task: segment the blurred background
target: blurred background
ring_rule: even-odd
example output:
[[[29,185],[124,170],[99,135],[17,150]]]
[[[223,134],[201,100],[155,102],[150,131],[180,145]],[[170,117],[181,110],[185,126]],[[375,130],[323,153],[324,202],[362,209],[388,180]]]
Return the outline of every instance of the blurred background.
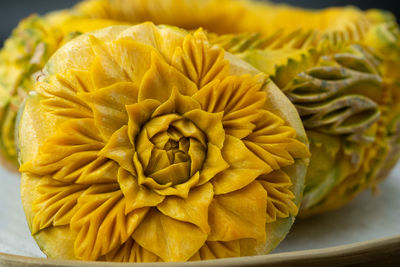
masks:
[[[21,19],[33,13],[37,13],[42,14],[52,10],[60,9],[70,7],[80,0],[0,0],[0,47],[2,47],[4,40],[10,35],[11,31]],[[396,0],[322,0],[276,0],[272,2],[285,3],[310,8],[322,8],[332,6],[354,5],[363,9],[374,8],[379,8],[388,10],[394,13],[399,20],[400,14],[400,9],[397,8],[398,5]]]

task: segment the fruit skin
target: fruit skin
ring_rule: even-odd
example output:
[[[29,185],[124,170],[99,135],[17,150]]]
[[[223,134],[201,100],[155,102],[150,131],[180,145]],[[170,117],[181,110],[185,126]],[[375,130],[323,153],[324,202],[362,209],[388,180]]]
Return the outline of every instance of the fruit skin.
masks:
[[[22,168],[40,154],[40,148],[65,119],[57,115],[55,113],[45,112],[46,105],[42,102],[43,96],[36,92],[31,92],[27,98],[25,103],[21,108],[19,116],[17,140]],[[33,202],[40,197],[39,192],[35,189],[43,178],[23,170],[21,186],[22,201],[30,229],[35,232],[34,236],[40,247],[49,257],[73,259],[77,257],[73,253],[73,241],[76,237],[76,233],[70,230],[69,226],[51,226],[36,232],[33,224],[35,213],[32,209]],[[89,35],[82,35],[67,44],[56,52],[44,68],[44,75],[39,79],[46,81],[46,77],[63,71],[67,69],[72,69],[80,64],[87,66],[90,62],[90,56],[78,57],[78,60],[70,60],[84,51],[90,51],[90,40]],[[273,83],[269,81],[266,92],[268,96],[266,105],[270,111],[276,114],[285,120],[287,124],[296,130],[298,140],[307,144],[306,136],[297,112],[291,103]],[[267,253],[283,239],[294,220],[294,216],[290,215],[267,225],[268,241],[259,251],[248,251],[243,253]],[[294,184],[293,190],[296,205],[300,204],[308,158],[297,159],[295,164],[284,168],[285,172],[290,176]],[[232,64],[232,72],[258,73],[254,68],[231,55],[226,52],[226,57]],[[127,28],[123,26],[114,26],[90,34],[101,40],[112,39]],[[183,34],[182,30],[173,27],[170,34]]]
[[[14,136],[15,122],[18,109],[27,94],[33,87],[33,85],[45,64],[54,52],[65,43],[74,38],[82,33],[117,24],[125,24],[122,22],[111,21],[106,19],[90,20],[76,15],[73,10],[64,10],[52,12],[44,16],[32,15],[22,20],[7,40],[0,52],[0,157],[2,164],[12,171],[17,171],[18,164]]]
[[[129,21],[140,21],[148,19],[161,23],[176,25],[188,29],[201,26],[209,31],[209,37],[212,42],[237,55],[259,69],[269,74],[279,87],[285,91],[285,85],[301,73],[305,73],[316,65],[322,56],[328,56],[345,51],[352,45],[360,45],[377,62],[374,71],[380,80],[377,85],[372,80],[372,87],[365,90],[357,89],[357,94],[370,98],[378,106],[379,120],[374,123],[369,131],[370,139],[369,144],[361,145],[357,153],[365,162],[356,166],[345,162],[331,168],[325,163],[336,160],[328,157],[329,153],[337,154],[344,141],[328,135],[324,138],[306,125],[306,129],[310,136],[311,150],[315,155],[311,160],[311,169],[307,178],[306,196],[302,211],[303,217],[338,208],[347,203],[365,188],[373,188],[388,175],[400,156],[399,133],[400,126],[398,105],[400,81],[398,72],[400,61],[400,53],[399,28],[393,15],[389,12],[373,9],[364,12],[355,7],[331,8],[320,10],[309,10],[290,6],[267,3],[256,3],[251,1],[202,1],[178,0],[164,1],[154,0],[148,1],[112,0],[91,0],[78,5],[77,9],[85,15],[110,18],[119,17]],[[169,11],[191,15],[182,17],[170,14]],[[319,189],[311,193],[311,188],[320,183]],[[318,155],[326,155],[327,160],[318,159]],[[372,95],[374,86],[378,94]],[[219,8],[211,8],[218,2]],[[155,8],[163,5],[162,9]]]

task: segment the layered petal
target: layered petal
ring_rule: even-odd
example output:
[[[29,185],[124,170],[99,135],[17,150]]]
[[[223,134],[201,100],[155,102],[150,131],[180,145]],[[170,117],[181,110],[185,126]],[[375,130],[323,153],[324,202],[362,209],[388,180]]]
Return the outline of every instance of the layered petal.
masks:
[[[147,250],[142,247],[130,237],[126,242],[119,247],[111,251],[105,255],[105,260],[115,262],[160,262],[161,260],[159,257]]]
[[[237,257],[241,255],[240,244],[238,240],[233,240],[235,241],[226,241],[228,242],[220,241],[207,241],[194,256],[190,259],[191,261],[208,260],[213,259],[233,257]]]
[[[139,185],[137,178],[130,173],[121,168],[118,173],[118,182],[120,186],[126,200],[125,212],[129,213],[137,209],[148,207],[152,207],[156,206],[162,202],[165,198],[165,197],[156,193],[145,186]]]
[[[220,148],[222,147],[224,141],[225,133],[222,124],[222,118],[223,114],[222,112],[218,113],[209,113],[200,109],[195,109],[182,115],[190,120],[206,134],[208,141]]]
[[[74,245],[75,255],[79,258],[85,260],[96,260],[101,256],[106,254],[118,247],[128,239],[146,215],[148,208],[138,209],[129,213],[125,213],[126,207],[126,200],[123,196],[122,192],[116,184],[111,185],[101,185],[91,186],[78,201],[78,209],[71,220],[71,228],[78,233]]]
[[[197,172],[192,176],[185,182],[177,185],[168,187],[161,189],[155,189],[155,191],[161,195],[170,196],[174,196],[172,195],[178,196],[182,198],[187,198],[190,190],[194,187],[199,183],[199,173]]]
[[[128,119],[127,113],[124,106],[137,103],[138,88],[131,82],[119,82],[121,83],[116,83],[104,88],[102,88],[90,93],[79,94],[80,98],[86,101],[86,103],[90,103],[92,109],[95,123],[105,140],[109,139],[113,133],[125,125]]]
[[[298,206],[293,202],[295,197],[291,189],[293,185],[289,176],[285,172],[281,170],[277,170],[266,175],[259,176],[258,182],[263,186],[267,193],[267,223],[273,222],[280,218],[285,218],[291,215],[296,216],[298,211]]]
[[[241,139],[249,135],[255,127],[254,121],[257,117],[258,111],[264,104],[265,100],[265,93],[261,90],[267,81],[267,76],[260,74],[253,77],[249,75],[239,77],[237,76],[229,76],[222,80],[215,80],[204,87],[193,96],[201,105],[203,110],[214,113],[223,112],[223,125],[226,133]]]
[[[285,124],[283,120],[269,111],[263,110],[258,112],[257,118],[254,122],[256,127],[252,133],[244,139],[244,142],[249,149],[261,159],[262,159],[275,170],[285,166],[293,164],[295,159],[307,157],[310,155],[308,149],[305,144],[296,139],[296,132],[292,127],[284,125]]]
[[[52,179],[44,178],[36,189],[40,195],[33,203],[33,210],[35,213],[32,223],[32,234],[34,234],[41,230],[51,226],[57,226],[68,225],[72,217],[75,213],[77,208],[78,199],[90,185],[68,184],[62,183]]]
[[[161,102],[165,102],[169,97],[173,88],[176,87],[182,95],[190,96],[194,94],[197,90],[196,85],[192,82],[185,76],[172,66],[166,63],[164,59],[160,55],[155,52],[152,52],[151,57],[151,66],[145,74],[143,78],[140,86],[139,95],[139,101],[142,101],[146,99],[153,99],[157,100]]]
[[[62,124],[59,131],[42,145],[39,150],[39,156],[32,161],[23,164],[19,169],[23,172],[28,172],[40,175],[52,175],[53,178],[62,182],[73,182],[89,184],[94,183],[105,183],[116,182],[118,167],[115,163],[104,158],[98,157],[98,153],[104,146],[103,140],[96,128],[92,119],[76,119],[69,120]]]
[[[142,126],[151,116],[155,109],[159,106],[160,102],[150,99],[138,103],[126,106],[126,108],[128,115],[128,135],[133,146],[135,143],[135,139],[139,132]]]
[[[211,184],[207,183],[202,186],[195,188],[190,192],[189,196],[185,199],[173,196],[166,199],[161,204],[157,206],[157,209],[167,216],[181,221],[192,223],[200,228],[203,232],[208,234],[210,230],[208,223],[208,208],[213,198],[213,188]]]
[[[190,223],[179,221],[165,215],[154,209],[153,208],[132,235],[133,239],[141,246],[159,257],[164,261],[168,262],[173,261],[186,261],[196,253],[203,245],[207,238],[207,234],[202,231],[196,226]]]
[[[199,103],[192,98],[181,94],[178,88],[174,86],[171,90],[171,93],[168,99],[161,105],[156,109],[152,115],[154,117],[166,114],[176,113],[181,114],[183,114],[190,111],[195,109],[199,109],[200,107]]]
[[[229,165],[229,167],[216,175],[211,181],[214,187],[215,195],[224,194],[238,190],[246,186],[258,178],[261,174],[270,172],[273,169],[255,154],[248,149],[246,147],[243,142],[235,137],[227,135],[225,141],[222,151],[222,155],[224,159]]]
[[[202,170],[200,172],[200,177],[199,184],[203,184],[207,182],[219,173],[227,169],[231,165],[225,161],[223,157],[220,149],[215,145],[211,143],[207,143],[207,153],[206,158],[203,164]]]
[[[95,56],[94,62],[93,62],[90,70],[91,76],[93,83],[96,88],[104,88],[119,82],[129,82],[130,80],[129,76],[122,67],[118,64],[109,50],[108,46],[97,38],[92,35],[89,36],[92,50]]]
[[[173,58],[173,65],[198,86],[198,88],[201,88],[210,82],[214,80],[223,78],[229,74],[229,63],[224,58],[224,50],[217,46],[211,46],[202,30],[198,30],[192,35],[190,34],[185,37],[182,48],[178,47],[175,51]]]
[[[128,126],[126,125],[114,132],[110,138],[107,143],[101,151],[97,154],[102,157],[108,158],[116,162],[120,166],[133,174],[135,173],[133,165],[133,147],[129,140],[128,131]]]
[[[209,222],[211,231],[207,239],[209,241],[230,241],[248,238],[254,239],[260,242],[264,241],[266,237],[265,229],[266,219],[265,209],[267,208],[267,193],[260,183],[256,180],[242,189],[234,192],[214,197],[209,209]]]

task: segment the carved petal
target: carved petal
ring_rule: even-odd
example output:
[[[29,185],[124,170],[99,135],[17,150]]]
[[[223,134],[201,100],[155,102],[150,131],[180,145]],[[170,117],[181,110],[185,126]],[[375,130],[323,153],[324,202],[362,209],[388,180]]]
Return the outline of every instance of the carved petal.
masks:
[[[171,91],[171,94],[166,102],[165,102],[156,109],[153,114],[152,117],[173,113],[183,114],[194,109],[199,109],[200,107],[199,103],[192,98],[187,96],[182,95],[179,91],[177,87],[173,87]]]
[[[259,112],[259,116],[255,121],[256,127],[252,133],[244,139],[244,142],[249,149],[261,159],[262,159],[274,169],[276,169],[293,164],[296,158],[304,158],[309,156],[309,152],[307,146],[296,139],[296,131],[291,127],[284,125],[284,121],[282,119],[270,112],[264,110]]]
[[[99,152],[98,156],[106,157],[113,160],[119,164],[123,168],[134,174],[133,159],[133,147],[129,140],[128,133],[128,126],[125,125],[114,133],[109,140],[105,147]]]
[[[175,195],[186,199],[188,196],[189,192],[192,188],[198,184],[199,178],[199,174],[198,172],[191,176],[188,181],[184,182],[184,183],[173,186],[167,187],[163,189],[155,189],[156,192],[162,195],[169,196]]]
[[[32,209],[35,213],[32,223],[32,234],[34,234],[41,230],[50,226],[60,226],[69,224],[72,217],[76,213],[78,199],[89,186],[89,185],[70,184],[62,183],[52,179],[47,178],[43,178],[40,182],[36,189],[40,195],[33,203]]]
[[[113,250],[107,254],[105,256],[106,261],[121,262],[160,262],[161,260],[159,257],[147,250],[142,247],[130,237],[126,242],[119,247]]]
[[[72,69],[66,72],[64,81],[68,83],[68,85],[69,83],[71,88],[75,88],[76,93],[85,92],[90,92],[96,90],[91,79],[90,78],[90,74],[88,70]]]
[[[176,220],[164,215],[153,208],[146,217],[133,234],[132,236],[139,245],[160,257],[164,261],[168,262],[175,261],[186,261],[202,247],[208,236],[196,226],[192,224]]]
[[[139,209],[129,213],[125,214],[126,201],[118,185],[98,185],[92,186],[79,198],[78,202],[79,208],[71,220],[71,229],[77,232],[77,236],[75,240],[74,248],[76,257],[83,260],[96,260],[101,256],[106,254],[118,247],[128,239],[147,213],[148,208]]]
[[[151,207],[156,206],[163,201],[165,197],[160,195],[149,189],[145,186],[139,185],[136,177],[132,175],[128,172],[121,168],[118,173],[118,182],[124,195],[126,199],[126,208],[125,212],[128,213],[140,208],[147,207]]]
[[[124,106],[136,103],[137,101],[138,88],[132,82],[120,82],[90,93],[79,94],[80,98],[84,99],[88,103],[90,103],[93,111],[96,126],[104,137],[105,140],[108,140],[112,134],[123,126],[127,124],[128,117]]]
[[[157,100],[161,102],[165,102],[169,97],[173,88],[176,87],[182,95],[190,96],[194,94],[197,90],[197,86],[193,83],[185,76],[176,69],[167,63],[165,61],[160,55],[155,52],[152,52],[151,57],[151,66],[146,73],[143,78],[142,82],[140,86],[139,95],[139,102],[148,99],[153,99]]]
[[[111,43],[109,46],[110,51],[115,61],[123,70],[130,79],[132,81],[138,86],[143,77],[146,72],[150,67],[151,57],[151,52],[156,50],[152,46],[143,44],[133,40],[125,39],[121,39]]]
[[[150,118],[155,109],[159,106],[160,102],[152,99],[147,99],[138,103],[126,106],[126,109],[129,117],[128,122],[128,135],[133,146],[135,143],[135,139],[141,129],[143,124]]]
[[[224,241],[217,241],[213,242],[211,241],[207,241],[200,249],[190,260],[191,261],[208,260],[213,259],[233,257],[238,257],[241,255],[240,252],[240,244],[238,240],[233,240],[235,241],[222,242]]]
[[[138,153],[134,153],[134,158],[133,160],[137,175],[139,185],[146,186],[151,188],[155,190],[157,189],[162,190],[160,189],[165,189],[171,186],[172,186],[172,182],[169,182],[165,184],[161,184],[156,181],[152,178],[151,177],[147,177],[145,173],[144,172],[143,166],[141,162],[138,157]]]
[[[77,93],[82,92],[87,92],[80,90],[85,90],[84,86],[79,87],[76,83],[80,83],[78,82],[74,83],[70,81],[69,77],[74,75],[70,72],[65,75],[56,75],[50,79],[49,83],[39,82],[34,89],[46,98],[40,101],[45,110],[55,115],[72,118],[89,118],[93,117],[93,113],[88,104],[77,96]],[[85,75],[85,73],[78,73],[75,75]]]
[[[221,81],[217,80],[210,83],[197,92],[193,97],[201,104],[203,110],[214,113],[219,112],[224,112],[223,120],[223,124],[225,132],[238,138],[243,138],[250,134],[255,127],[253,120],[257,118],[257,110],[261,108],[264,104],[266,96],[265,92],[259,90],[264,86],[266,80],[266,76],[262,74],[253,77],[247,75],[239,77],[237,76],[230,76]]]
[[[238,190],[246,186],[252,182],[260,175],[272,171],[271,167],[267,164],[255,154],[245,147],[242,141],[234,137],[227,135],[225,139],[225,143],[221,154],[230,167],[227,169],[217,174],[211,181],[214,187],[215,195],[224,194]]]
[[[116,168],[116,164],[101,157],[98,157],[98,152],[103,148],[104,144],[100,135],[96,128],[92,119],[84,119],[76,120],[67,121],[61,125],[60,130],[40,147],[38,157],[33,160],[22,165],[20,169],[21,172],[28,172],[40,175],[52,175],[52,178],[64,182],[75,182],[84,184],[116,182],[118,168]]]
[[[229,74],[229,65],[228,61],[224,59],[224,50],[217,46],[211,46],[202,30],[198,30],[193,35],[189,34],[184,38],[183,44],[183,48],[177,48],[173,57],[173,64],[177,68],[194,82],[200,88],[201,88],[213,80],[223,78]]]
[[[111,54],[107,46],[101,41],[94,36],[90,36],[90,40],[92,49],[96,57],[93,63],[90,71],[91,75],[95,88],[100,88],[107,87],[113,84],[124,81],[129,82],[130,78],[124,70],[115,60]]]
[[[262,175],[258,180],[267,192],[268,196],[267,211],[267,223],[275,222],[277,218],[285,218],[291,215],[296,216],[298,211],[298,208],[294,202],[295,197],[292,191],[290,190],[293,184],[292,183],[289,176],[281,170],[277,170],[266,175]]]
[[[240,190],[227,194],[214,197],[209,209],[209,222],[211,229],[211,231],[208,237],[208,241],[229,241],[247,238],[253,238],[261,242],[265,240],[266,236],[265,227],[266,219],[267,197],[267,193],[258,181],[254,181],[254,182]]]
[[[202,170],[200,172],[200,179],[199,184],[203,184],[207,182],[211,179],[217,174],[230,167],[229,166],[229,165],[224,159],[219,148],[211,143],[207,143],[207,153],[206,158],[203,164]]]
[[[183,199],[179,197],[172,196],[165,199],[157,208],[165,215],[178,220],[195,224],[205,233],[209,233],[208,216],[208,208],[212,200],[213,196],[213,189],[212,184],[208,183],[204,185],[191,190],[187,199]]]
[[[222,121],[223,113],[211,113],[204,111],[200,109],[195,109],[184,114],[183,116],[189,119],[207,135],[208,141],[220,148],[222,147],[224,140],[225,133],[222,125]]]

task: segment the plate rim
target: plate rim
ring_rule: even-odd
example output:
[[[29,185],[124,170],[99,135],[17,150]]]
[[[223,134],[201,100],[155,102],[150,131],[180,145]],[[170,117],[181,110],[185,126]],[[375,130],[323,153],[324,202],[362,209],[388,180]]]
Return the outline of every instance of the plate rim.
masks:
[[[303,250],[264,255],[210,260],[198,262],[186,262],[154,263],[130,263],[127,265],[153,267],[158,266],[170,267],[173,266],[183,267],[196,266],[219,266],[224,267],[233,266],[286,266],[293,263],[297,266],[303,266],[309,264],[315,264],[322,263],[331,265],[342,264],[371,262],[371,260],[387,260],[391,261],[397,259],[400,263],[400,234],[388,237],[324,248]],[[62,260],[32,257],[11,254],[0,252],[0,266],[37,266],[46,267],[50,266],[65,267],[79,266],[82,267],[118,267],[127,266],[126,263],[104,262],[92,262],[73,260]]]

